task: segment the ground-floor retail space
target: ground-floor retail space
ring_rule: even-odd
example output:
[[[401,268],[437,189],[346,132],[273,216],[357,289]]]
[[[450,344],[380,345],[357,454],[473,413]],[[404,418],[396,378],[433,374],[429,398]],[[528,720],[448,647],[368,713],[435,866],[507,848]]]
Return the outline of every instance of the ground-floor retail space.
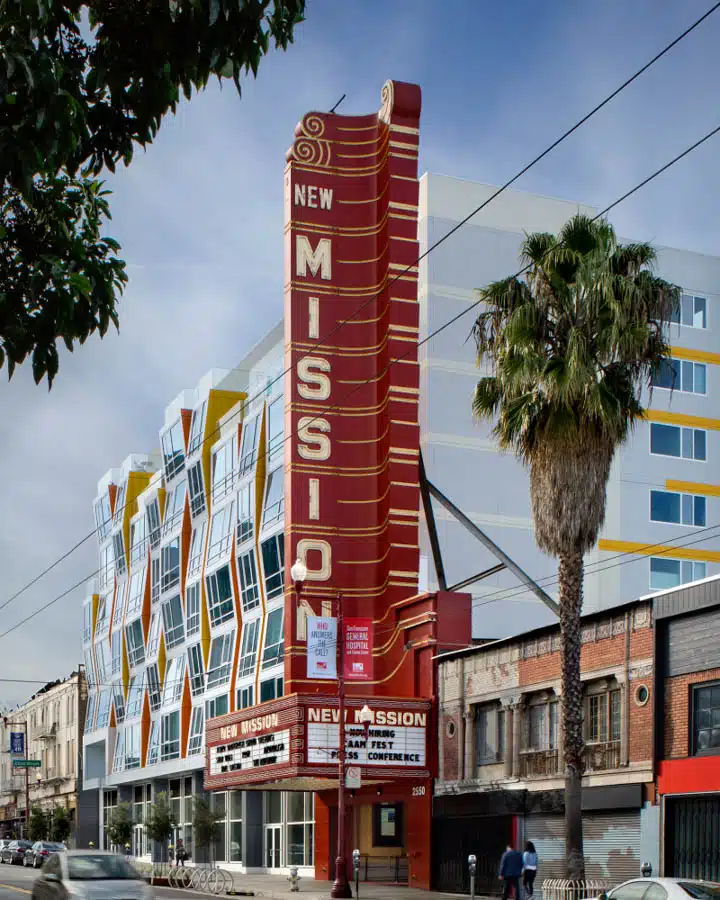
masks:
[[[501,893],[502,885],[498,877],[499,861],[508,843],[520,848],[527,839],[534,843],[540,860],[539,878],[565,878],[564,800],[562,791],[505,790],[462,793],[435,797],[433,813],[433,889],[455,892],[469,892],[468,855],[475,854],[478,860],[476,889],[480,893]],[[658,870],[658,825],[657,808],[652,806],[652,786],[629,784],[583,789],[583,838],[587,877],[618,883],[639,875],[642,861],[651,861],[654,871]]]

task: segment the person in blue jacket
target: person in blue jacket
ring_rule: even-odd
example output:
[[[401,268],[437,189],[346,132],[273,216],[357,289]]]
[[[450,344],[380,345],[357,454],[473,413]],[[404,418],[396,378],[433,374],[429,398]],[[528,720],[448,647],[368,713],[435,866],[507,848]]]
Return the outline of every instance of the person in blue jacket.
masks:
[[[500,863],[499,877],[504,882],[503,887],[503,900],[509,900],[511,886],[513,889],[513,895],[516,900],[520,900],[519,884],[523,869],[523,855],[510,844],[508,844],[506,850],[503,854]]]
[[[525,845],[525,851],[523,855],[523,886],[529,899],[533,897],[534,882],[537,873],[538,863],[538,855],[532,841],[527,841]]]

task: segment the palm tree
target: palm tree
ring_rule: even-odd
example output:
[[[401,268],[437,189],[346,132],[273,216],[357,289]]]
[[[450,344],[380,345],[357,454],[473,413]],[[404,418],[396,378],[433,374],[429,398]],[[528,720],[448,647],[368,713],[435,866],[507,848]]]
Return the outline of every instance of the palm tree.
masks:
[[[478,291],[484,304],[473,328],[479,362],[487,361],[491,373],[477,383],[472,404],[476,417],[495,420],[494,433],[502,449],[510,450],[529,468],[531,505],[538,548],[557,558],[561,635],[561,679],[563,739],[565,770],[565,835],[568,878],[584,879],[581,801],[583,762],[583,708],[580,672],[583,555],[594,546],[605,517],[606,489],[614,454],[643,413],[642,389],[651,385],[651,374],[670,354],[663,327],[679,304],[680,290],[652,274],[656,253],[648,243],[620,245],[611,224],[577,214],[555,236],[544,232],[527,235],[520,249],[525,278],[513,276]]]

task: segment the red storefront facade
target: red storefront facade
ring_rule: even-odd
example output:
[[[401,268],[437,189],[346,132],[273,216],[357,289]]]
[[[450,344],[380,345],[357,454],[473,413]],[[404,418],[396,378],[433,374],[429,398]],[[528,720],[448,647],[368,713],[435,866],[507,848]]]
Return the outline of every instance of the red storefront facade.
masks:
[[[383,87],[381,111],[361,117],[309,112],[298,125],[285,170],[285,672],[283,697],[207,722],[206,788],[310,790],[315,792],[315,877],[332,879],[337,829],[339,717],[337,680],[308,672],[308,616],[336,616],[341,605],[344,619],[367,622],[370,665],[358,664],[359,678],[346,680],[345,748],[356,786],[348,789],[346,860],[355,846],[405,860],[409,885],[429,888],[432,781],[437,771],[436,654],[470,642],[471,614],[469,594],[418,594],[420,489],[419,483],[417,243],[420,88],[391,81]],[[308,575],[300,591],[293,583],[289,570],[297,558],[305,564]],[[374,716],[367,737],[357,716],[366,705]]]

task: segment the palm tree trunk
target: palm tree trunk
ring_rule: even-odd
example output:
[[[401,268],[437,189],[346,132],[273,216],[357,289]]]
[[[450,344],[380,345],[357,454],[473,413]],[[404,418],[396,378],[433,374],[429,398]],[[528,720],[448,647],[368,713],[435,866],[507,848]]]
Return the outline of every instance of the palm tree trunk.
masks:
[[[565,833],[567,878],[582,881],[585,877],[582,824],[583,725],[583,704],[580,663],[581,655],[581,617],[583,585],[583,552],[560,554],[558,571],[561,636],[561,679],[565,776]]]

